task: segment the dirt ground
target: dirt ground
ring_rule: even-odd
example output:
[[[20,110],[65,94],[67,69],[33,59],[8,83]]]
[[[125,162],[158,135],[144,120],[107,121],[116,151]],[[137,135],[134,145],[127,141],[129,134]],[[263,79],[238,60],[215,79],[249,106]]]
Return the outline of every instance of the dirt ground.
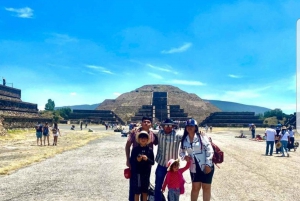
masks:
[[[119,134],[100,130],[90,134],[85,131],[71,132],[65,129],[57,147],[47,146],[36,146],[33,132],[27,134],[31,137],[26,140],[21,140],[8,143],[1,142],[0,167],[6,167],[8,162],[14,163],[29,155],[54,151],[61,147],[60,151],[75,149],[58,155],[46,161],[47,155],[42,158],[43,162],[24,168],[9,175],[1,175],[0,180],[0,196],[6,200],[37,200],[38,198],[50,200],[115,200],[126,201],[128,196],[128,180],[124,179],[123,172],[125,165],[125,156],[124,149],[126,138],[121,138]],[[220,166],[220,170],[216,167],[212,185],[212,200],[221,201],[231,201],[292,200],[300,200],[300,182],[299,165],[300,161],[299,150],[290,152],[290,157],[279,157],[281,155],[265,156],[266,143],[249,140],[250,132],[246,129],[218,128],[214,128],[212,133],[207,133],[224,152],[225,160]],[[84,133],[100,139],[86,145],[79,149],[67,145],[72,144],[82,138]],[[184,174],[186,181],[186,193],[180,197],[180,201],[186,201],[190,200],[191,181],[188,170]],[[57,164],[56,172],[43,179],[38,177],[34,174],[41,171],[51,171],[48,163]],[[46,189],[53,185],[57,186],[57,191],[45,191],[43,196],[35,192],[37,182],[41,189]],[[249,138],[233,138],[240,133],[241,129]],[[155,166],[154,164],[151,175],[151,183],[155,182]],[[265,129],[257,129],[257,134],[263,134]],[[299,141],[299,134],[295,139]],[[72,136],[71,140],[66,136]],[[186,165],[182,161],[181,166]],[[30,185],[24,185],[29,181]],[[201,200],[201,192],[198,200]],[[77,186],[84,186],[82,189]]]
[[[53,142],[53,137],[51,133],[49,139],[50,143],[49,147],[46,139],[46,147],[44,144],[44,140],[42,140],[43,146],[37,146],[35,132],[34,130],[26,130],[13,132],[9,132],[6,136],[0,136],[0,175],[10,174],[12,172],[18,169],[36,162],[39,162],[63,152],[69,150],[82,146],[93,140],[106,136],[108,133],[104,132],[104,126],[97,126],[98,130],[94,130],[94,132],[88,132],[88,128],[84,128],[83,130],[76,130],[74,131],[69,129],[70,126],[61,125],[61,136],[58,137],[58,146],[52,146]],[[99,130],[103,130],[100,134]]]

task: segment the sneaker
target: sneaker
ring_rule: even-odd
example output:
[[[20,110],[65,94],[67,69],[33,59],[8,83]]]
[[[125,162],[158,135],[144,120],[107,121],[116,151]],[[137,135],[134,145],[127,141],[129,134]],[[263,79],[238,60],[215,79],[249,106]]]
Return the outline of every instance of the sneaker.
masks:
[[[281,157],[285,157],[285,155],[281,155]]]

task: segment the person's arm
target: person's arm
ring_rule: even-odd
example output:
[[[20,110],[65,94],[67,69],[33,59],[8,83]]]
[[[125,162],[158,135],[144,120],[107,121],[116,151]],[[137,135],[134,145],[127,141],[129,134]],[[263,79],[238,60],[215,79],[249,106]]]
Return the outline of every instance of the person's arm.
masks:
[[[147,162],[151,165],[154,165],[154,154],[152,149],[150,150],[149,150]]]
[[[191,163],[190,159],[188,162],[187,160],[185,167],[181,168],[180,169],[181,174],[182,173],[189,169]]]
[[[169,175],[170,177],[169,172],[167,172],[167,173],[164,180],[162,187],[162,192],[164,192],[169,180]]]
[[[212,160],[214,153],[213,147],[212,146],[209,140],[206,136],[202,137],[206,139],[205,141],[209,143],[207,143],[205,154],[206,154],[206,160],[205,162],[206,166],[212,167],[213,165]]]
[[[130,160],[129,162],[130,158],[130,148],[132,143],[129,141],[127,141],[125,147],[126,162],[127,167],[131,168],[130,164]]]

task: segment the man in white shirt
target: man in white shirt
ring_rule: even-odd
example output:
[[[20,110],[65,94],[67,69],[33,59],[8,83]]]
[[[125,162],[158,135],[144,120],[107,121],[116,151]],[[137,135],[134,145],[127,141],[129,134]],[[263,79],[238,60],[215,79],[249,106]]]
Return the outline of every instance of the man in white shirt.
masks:
[[[266,138],[266,154],[264,155],[268,155],[269,151],[269,147],[271,147],[270,150],[270,157],[271,155],[272,157],[274,144],[276,132],[273,128],[274,127],[269,127],[271,128],[267,128],[265,132]]]

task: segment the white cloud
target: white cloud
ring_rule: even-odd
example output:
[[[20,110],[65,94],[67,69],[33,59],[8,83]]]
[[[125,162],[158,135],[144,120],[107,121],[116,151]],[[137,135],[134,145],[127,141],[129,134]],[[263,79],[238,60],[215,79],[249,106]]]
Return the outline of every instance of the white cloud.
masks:
[[[121,95],[122,94],[118,92],[114,92],[113,95],[117,97]]]
[[[188,85],[197,86],[203,86],[207,84],[198,81],[194,81],[182,80],[172,80],[171,83],[174,84]]]
[[[71,92],[70,95],[72,96],[76,96],[78,94],[75,92]]]
[[[149,73],[147,74],[155,78],[159,79],[163,79],[163,77],[157,74],[151,73]]]
[[[49,37],[51,38],[47,38],[45,41],[49,43],[60,44],[58,45],[63,45],[67,43],[71,43],[78,42],[78,39],[74,37],[72,37],[66,34],[62,34],[52,33],[50,34],[46,34],[51,36]]]
[[[241,78],[241,76],[231,74],[227,75],[232,78]]]
[[[172,48],[169,50],[164,50],[160,52],[163,54],[167,54],[178,53],[186,51],[192,46],[192,43],[185,43],[185,44],[181,46],[176,48]]]
[[[25,8],[18,8],[20,9],[14,8],[5,8],[5,10],[12,12],[16,14],[15,16],[17,17],[24,18],[32,18],[33,16],[33,11],[32,9],[28,7],[23,7]]]
[[[174,74],[178,74],[178,72],[174,71],[171,66],[167,65],[164,67],[155,66],[151,64],[146,64],[147,67],[157,70],[165,72],[173,73]]]
[[[85,67],[98,71],[103,73],[110,74],[115,74],[105,68],[101,66],[91,65],[85,65]]]

